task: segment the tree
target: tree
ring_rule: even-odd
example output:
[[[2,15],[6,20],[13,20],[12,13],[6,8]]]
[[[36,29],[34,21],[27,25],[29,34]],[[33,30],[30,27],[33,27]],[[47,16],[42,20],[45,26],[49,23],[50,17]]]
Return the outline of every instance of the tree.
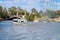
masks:
[[[25,10],[24,10],[19,7],[17,7],[18,16],[19,15],[25,15]]]
[[[41,16],[39,12],[38,14],[38,11],[34,8],[32,8],[32,12],[31,16],[32,14],[31,18],[34,20],[38,20]]]
[[[8,15],[11,16],[11,12],[9,7],[8,10]]]
[[[16,15],[17,11],[16,9],[18,9],[16,7],[13,7],[9,8],[9,9],[11,13],[11,15]]]
[[[40,17],[44,16],[43,13],[42,9],[40,12],[39,10],[39,13]]]
[[[34,8],[33,7],[31,11],[33,12],[36,12],[36,9]]]
[[[58,10],[56,11],[57,17],[60,17],[60,10]]]
[[[7,19],[9,15],[8,16],[8,12],[6,8],[6,6],[3,10],[3,13],[2,18]]]
[[[0,4],[0,18],[2,15],[2,6]]]
[[[31,8],[33,9],[31,10],[33,14],[39,13],[38,12],[35,8]]]
[[[19,15],[24,15],[25,13],[26,12],[22,9],[19,10]]]
[[[56,12],[52,10],[46,10],[45,15],[49,17],[50,18],[56,18]]]
[[[30,20],[30,16],[28,15],[31,14],[27,12],[25,18],[26,20]]]

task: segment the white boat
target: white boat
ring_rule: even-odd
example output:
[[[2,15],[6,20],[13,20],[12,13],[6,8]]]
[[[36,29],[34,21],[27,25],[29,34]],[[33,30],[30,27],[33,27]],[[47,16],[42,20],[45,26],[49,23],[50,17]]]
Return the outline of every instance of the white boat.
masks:
[[[13,19],[14,22],[17,22],[18,19]]]
[[[22,18],[16,18],[18,19],[13,19],[13,23],[17,23],[18,24],[23,23],[28,21]]]

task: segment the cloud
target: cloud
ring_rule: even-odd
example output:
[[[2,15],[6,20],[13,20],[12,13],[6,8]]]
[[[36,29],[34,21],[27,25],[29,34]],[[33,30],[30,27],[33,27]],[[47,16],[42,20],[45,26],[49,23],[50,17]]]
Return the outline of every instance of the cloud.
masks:
[[[1,3],[4,5],[12,5],[10,6],[15,5],[17,6],[18,5],[31,5],[32,6],[37,4],[38,5],[37,3],[39,3],[33,0],[14,0],[12,1],[8,1],[0,2]]]
[[[36,0],[14,0],[14,2],[20,2],[25,3],[30,5],[31,4],[35,4],[39,2]]]
[[[4,7],[8,7],[6,8],[14,6],[18,7],[18,6],[25,9],[29,9],[30,11],[31,8],[35,8],[39,10],[40,9],[46,9],[51,8],[52,9],[56,8],[57,5],[59,8],[60,2],[57,2],[57,3],[52,0],[7,0],[5,1],[0,1],[0,4]]]
[[[51,2],[53,0],[40,0],[40,2]]]
[[[54,5],[59,6],[60,6],[60,2],[54,2]]]
[[[1,1],[13,1],[11,0],[0,0]]]
[[[6,1],[0,1],[0,3],[3,7],[7,7],[8,8],[14,6],[18,7],[18,6],[22,8],[30,10],[31,8],[35,8],[38,9],[40,7],[36,7],[40,5],[39,4],[38,2],[40,1],[35,0],[37,1],[33,0],[16,0],[8,1],[10,0]]]

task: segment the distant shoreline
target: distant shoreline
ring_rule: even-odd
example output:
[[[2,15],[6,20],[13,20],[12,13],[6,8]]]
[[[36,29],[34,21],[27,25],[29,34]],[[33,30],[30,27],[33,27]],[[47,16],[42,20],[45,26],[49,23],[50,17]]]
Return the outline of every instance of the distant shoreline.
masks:
[[[60,23],[60,19],[56,18],[55,19],[45,20],[47,22],[56,22]],[[40,20],[39,20],[39,22],[45,22]],[[0,20],[1,21],[8,21],[6,20]],[[26,21],[29,22],[35,22],[33,21]]]

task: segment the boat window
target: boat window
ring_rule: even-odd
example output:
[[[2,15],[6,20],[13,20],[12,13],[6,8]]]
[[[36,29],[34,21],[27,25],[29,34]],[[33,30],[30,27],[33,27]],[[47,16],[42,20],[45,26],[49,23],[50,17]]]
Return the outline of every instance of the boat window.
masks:
[[[20,21],[23,22],[25,21]]]

